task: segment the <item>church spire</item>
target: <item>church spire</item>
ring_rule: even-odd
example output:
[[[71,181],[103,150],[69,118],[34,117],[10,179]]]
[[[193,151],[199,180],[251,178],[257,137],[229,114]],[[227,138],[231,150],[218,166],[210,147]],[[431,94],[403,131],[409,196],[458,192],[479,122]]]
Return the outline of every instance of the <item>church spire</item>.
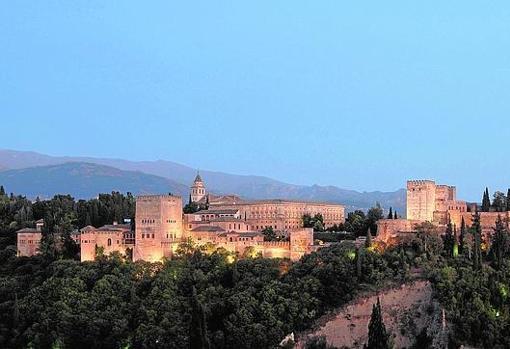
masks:
[[[197,170],[197,174],[195,178],[194,183],[203,182],[202,178],[201,178],[199,170]]]

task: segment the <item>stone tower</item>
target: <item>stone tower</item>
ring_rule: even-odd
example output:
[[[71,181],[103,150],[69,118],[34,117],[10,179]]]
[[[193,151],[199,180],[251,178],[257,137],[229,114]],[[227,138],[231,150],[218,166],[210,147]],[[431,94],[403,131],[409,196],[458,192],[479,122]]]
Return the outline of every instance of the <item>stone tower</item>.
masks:
[[[199,173],[198,172],[193,183],[190,189],[191,189],[191,201],[194,202],[198,202],[206,196],[206,189],[203,181]]]
[[[427,221],[432,222],[434,218],[434,212],[436,208],[436,185],[434,181],[426,180],[412,180],[407,182],[407,219],[412,220]]]

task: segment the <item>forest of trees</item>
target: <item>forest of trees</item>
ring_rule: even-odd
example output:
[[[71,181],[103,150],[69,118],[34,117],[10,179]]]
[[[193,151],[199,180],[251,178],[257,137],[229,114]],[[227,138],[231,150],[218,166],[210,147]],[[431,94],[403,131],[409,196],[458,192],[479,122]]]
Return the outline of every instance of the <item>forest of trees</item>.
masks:
[[[356,250],[353,244],[339,245],[312,254],[295,263],[279,259],[247,258],[241,259],[222,249],[196,248],[188,241],[178,251],[180,257],[163,263],[129,262],[118,255],[102,256],[93,262],[81,263],[68,253],[52,253],[48,249],[33,257],[15,257],[15,230],[32,224],[41,217],[51,222],[51,229],[64,232],[90,224],[100,225],[134,215],[134,198],[114,192],[88,201],[76,201],[68,196],[57,196],[50,200],[38,200],[32,203],[23,197],[3,194],[0,198],[0,218],[2,242],[0,253],[0,348],[186,348],[273,348],[290,332],[305,329],[328,310],[346,303],[363,290],[377,288],[395,280],[405,280],[412,260],[402,256],[398,251],[389,251],[383,255],[363,248]],[[50,230],[45,228],[44,235],[50,235]]]
[[[57,196],[50,200],[30,201],[20,196],[6,195],[2,187],[0,201],[0,348],[275,348],[287,334],[308,328],[323,314],[350,301],[360,293],[409,280],[413,269],[432,282],[435,297],[446,310],[449,331],[446,337],[452,348],[465,344],[488,348],[510,348],[510,240],[506,222],[499,220],[490,242],[484,241],[477,214],[471,227],[462,224],[458,229],[450,224],[441,238],[433,225],[425,223],[418,227],[418,234],[383,252],[369,244],[357,248],[351,243],[337,244],[306,256],[297,262],[248,256],[241,258],[221,249],[198,248],[190,241],[180,245],[177,258],[159,263],[125,261],[120,255],[102,256],[93,262],[80,263],[72,253],[52,253],[50,249],[43,249],[39,256],[15,257],[15,230],[32,225],[41,217],[49,221],[53,231],[65,232],[90,224],[98,226],[134,216],[134,198],[117,193],[101,195],[96,199],[77,201],[68,196]],[[360,235],[370,231],[377,220],[383,217],[382,209],[375,207],[369,213],[353,212],[345,223],[356,227]],[[383,348],[389,347],[389,338],[376,303],[370,325],[372,342]],[[436,334],[426,332],[418,347],[430,347]],[[310,347],[329,347],[319,337]],[[43,235],[51,233],[48,227]]]

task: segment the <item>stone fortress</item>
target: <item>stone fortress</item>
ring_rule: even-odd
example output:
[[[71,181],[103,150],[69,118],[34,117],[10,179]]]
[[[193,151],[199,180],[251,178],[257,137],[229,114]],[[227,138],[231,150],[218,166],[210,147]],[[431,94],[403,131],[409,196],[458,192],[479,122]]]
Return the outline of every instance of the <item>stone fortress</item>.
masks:
[[[313,245],[313,230],[309,228],[302,228],[302,218],[304,214],[314,215],[319,213],[323,215],[326,227],[340,224],[345,221],[344,205],[284,200],[272,200],[246,201],[235,195],[218,196],[208,193],[201,177],[198,173],[190,189],[190,201],[206,208],[191,214],[183,214],[183,202],[181,196],[167,195],[141,195],[136,198],[135,232],[133,232],[130,224],[113,224],[97,228],[90,226],[84,227],[74,235],[74,239],[80,246],[82,261],[94,260],[98,252],[106,255],[117,252],[133,260],[160,261],[164,258],[171,258],[175,254],[180,243],[191,240],[198,245],[207,245],[224,248],[241,256],[247,253],[269,257],[289,258],[295,261],[319,247]],[[18,231],[18,256],[27,256],[35,254],[41,237],[41,231],[27,232]],[[269,227],[288,238],[284,241],[264,241],[262,230]],[[26,234],[34,234],[29,240]],[[31,241],[32,249],[25,241]]]
[[[467,227],[471,226],[474,213],[478,211],[477,204],[469,204],[456,198],[456,186],[440,185],[431,180],[409,180],[407,184],[406,203],[407,207],[406,214],[407,219],[383,219],[378,221],[377,237],[381,240],[386,241],[401,234],[414,232],[417,225],[425,222],[429,222],[437,226],[440,231],[445,230],[449,221],[459,230],[463,219]],[[485,240],[493,231],[499,215],[507,225],[510,220],[510,211],[506,212],[479,212],[482,234]]]

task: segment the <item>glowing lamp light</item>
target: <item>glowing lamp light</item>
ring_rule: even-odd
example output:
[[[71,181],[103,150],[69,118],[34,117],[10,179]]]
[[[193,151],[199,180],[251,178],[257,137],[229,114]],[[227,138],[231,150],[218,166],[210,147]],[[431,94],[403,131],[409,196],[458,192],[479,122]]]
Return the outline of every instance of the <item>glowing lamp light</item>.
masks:
[[[354,260],[356,258],[356,254],[355,252],[351,250],[351,252],[350,250],[347,254],[347,256],[350,260]]]
[[[500,294],[505,301],[508,297],[508,295],[509,291],[508,286],[501,284],[499,288]]]

